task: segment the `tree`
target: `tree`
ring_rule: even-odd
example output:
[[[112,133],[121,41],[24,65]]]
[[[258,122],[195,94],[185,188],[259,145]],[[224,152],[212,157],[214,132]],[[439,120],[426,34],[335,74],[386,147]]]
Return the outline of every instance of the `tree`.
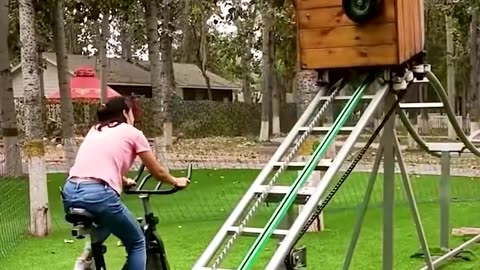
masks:
[[[272,5],[269,0],[265,2],[262,6],[261,12],[263,24],[262,33],[262,112],[260,133],[259,137],[259,141],[265,142],[270,140],[270,120],[271,102],[272,76],[272,68],[273,66],[271,49],[273,23],[273,9]]]
[[[213,11],[211,5],[209,1],[204,1],[200,0],[200,6],[201,6],[199,19],[200,21],[200,43],[198,53],[198,65],[204,78],[207,88],[208,99],[213,101],[213,96],[209,77],[207,73],[208,53],[209,43],[208,45],[207,39],[209,27],[207,22],[211,15]]]
[[[179,61],[183,63],[196,63],[196,55],[191,52],[196,50],[195,42],[194,33],[191,22],[192,10],[192,0],[183,0],[183,8],[180,22],[181,22],[180,27],[182,31],[182,38],[181,47],[180,51],[181,53]]]
[[[479,29],[478,8],[473,6],[472,11],[472,18],[470,28],[470,62],[471,66],[470,79],[471,84],[470,85],[468,104],[470,120],[470,133],[472,133],[479,129],[480,117],[480,110],[478,109],[480,104],[479,89],[480,74],[478,73],[480,70],[480,36]]]
[[[153,114],[154,136],[154,142],[155,151],[158,156],[162,150],[162,136],[163,128],[162,124],[164,120],[162,105],[163,105],[162,94],[163,89],[160,80],[161,67],[160,64],[160,49],[158,41],[159,37],[158,30],[158,6],[155,0],[143,0],[143,4],[145,9],[145,20],[147,33],[148,51],[150,66],[150,78],[152,93],[153,106],[152,110]]]
[[[274,23],[275,30],[273,36],[273,42],[274,46],[273,55],[274,64],[273,75],[272,113],[272,134],[276,135],[280,134],[280,106],[282,101],[285,102],[286,98],[286,93],[292,91],[293,81],[296,70],[296,43],[297,39],[296,34],[296,27],[294,17],[294,8],[292,3],[287,4],[285,2],[284,5],[275,7],[275,19]]]
[[[30,186],[29,191],[31,195],[30,201],[31,233],[36,236],[45,236],[49,233],[50,227],[50,214],[48,206],[48,197],[47,180],[45,158],[45,147],[43,139],[44,132],[44,128],[42,124],[42,115],[40,91],[40,83],[38,70],[37,46],[35,24],[35,12],[32,0],[19,0],[19,12],[22,72],[25,104],[25,135],[26,139],[25,146],[25,151],[28,159],[29,179]]]
[[[174,30],[173,24],[174,18],[174,6],[175,4],[173,0],[163,0],[163,3],[161,7],[162,12],[161,17],[162,18],[160,30],[160,43],[161,61],[160,84],[162,88],[161,94],[162,104],[161,108],[163,113],[163,128],[164,146],[171,146],[172,142],[173,129],[172,124],[171,100],[176,88],[173,64],[173,50],[172,46]]]
[[[241,72],[240,76],[242,84],[242,92],[245,103],[250,104],[252,101],[251,86],[253,82],[252,73],[252,65],[253,55],[252,51],[254,40],[255,19],[257,14],[257,10],[254,1],[250,1],[244,10],[241,0],[233,0],[234,7],[230,13],[234,19],[234,23],[237,28],[237,32],[240,40],[240,42],[236,44],[241,46],[240,51],[240,62]]]
[[[54,4],[52,24],[55,47],[57,67],[57,73],[59,85],[60,96],[62,131],[62,136],[67,164],[69,167],[73,165],[75,157],[74,119],[73,112],[73,104],[71,96],[69,80],[69,76],[68,57],[67,53],[65,32],[64,25],[64,0],[55,0],[53,4]]]
[[[0,115],[1,133],[4,143],[6,174],[9,176],[18,176],[22,174],[22,162],[18,138],[18,132],[15,107],[13,90],[10,69],[10,60],[8,43],[9,21],[9,0],[1,0],[0,3],[0,83]]]
[[[110,15],[108,11],[104,11],[101,22],[100,44],[100,48],[101,70],[101,102],[104,103],[106,102],[108,97],[107,94],[107,74],[108,70],[107,59],[107,55],[108,41],[110,37],[109,24],[110,23],[109,18]]]

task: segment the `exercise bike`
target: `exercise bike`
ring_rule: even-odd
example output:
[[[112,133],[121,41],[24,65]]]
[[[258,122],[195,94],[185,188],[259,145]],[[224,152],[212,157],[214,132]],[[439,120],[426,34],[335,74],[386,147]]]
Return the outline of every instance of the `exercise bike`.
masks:
[[[141,225],[145,237],[147,257],[147,270],[170,270],[163,241],[156,231],[156,226],[159,222],[158,217],[154,215],[151,209],[149,195],[169,195],[175,193],[181,189],[175,187],[168,189],[161,189],[162,183],[159,181],[153,190],[144,190],[142,189],[150,178],[152,178],[151,173],[140,179],[146,167],[142,164],[136,177],[135,176],[136,189],[125,189],[124,194],[139,194],[144,210],[144,216],[136,219]],[[78,239],[84,239],[88,235],[90,236],[92,253],[95,264],[97,270],[106,270],[106,266],[104,256],[107,250],[106,246],[99,242],[95,232],[96,223],[96,219],[94,215],[86,210],[81,208],[69,208],[65,216],[66,221],[73,224],[72,235]],[[187,178],[191,180],[192,171],[192,167],[190,163],[187,172]],[[121,270],[128,270],[127,261]]]

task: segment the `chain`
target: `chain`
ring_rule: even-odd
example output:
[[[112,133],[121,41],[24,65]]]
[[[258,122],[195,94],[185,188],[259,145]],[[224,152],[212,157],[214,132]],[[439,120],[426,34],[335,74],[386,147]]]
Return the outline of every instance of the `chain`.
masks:
[[[253,215],[258,207],[264,200],[273,185],[278,179],[280,175],[286,168],[289,163],[305,140],[310,134],[314,127],[323,115],[341,89],[342,89],[343,83],[342,85],[343,80],[340,80],[334,85],[335,89],[323,105],[317,114],[312,120],[308,126],[307,130],[303,133],[301,137],[296,141],[292,149],[287,156],[262,193],[257,198],[255,202],[248,212],[245,217],[242,221],[238,228],[230,238],[223,249],[219,254],[213,264],[211,269],[217,269],[220,265],[220,264],[224,259],[228,252],[232,247],[234,242],[237,238],[242,230],[246,225],[249,220]]]
[[[315,212],[308,221],[300,233],[297,237],[290,250],[289,255],[293,248],[307,231],[314,221],[318,218],[321,213],[331,200],[346,180],[366,152],[379,134],[390,117],[396,109],[399,103],[405,94],[406,90],[399,93],[401,94],[396,94],[397,99],[393,105],[389,110],[378,127],[376,129],[363,148],[359,152],[348,168],[337,183],[323,201],[317,208]]]

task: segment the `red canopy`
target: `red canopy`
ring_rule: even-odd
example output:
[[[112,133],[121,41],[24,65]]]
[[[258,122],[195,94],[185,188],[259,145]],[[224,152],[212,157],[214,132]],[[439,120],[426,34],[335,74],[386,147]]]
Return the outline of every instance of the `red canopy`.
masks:
[[[93,69],[89,67],[80,67],[75,70],[74,75],[70,80],[70,90],[72,99],[100,100],[101,90],[101,84],[100,80],[96,78],[95,73]],[[107,96],[108,98],[116,96],[120,96],[120,94],[111,88],[107,86]],[[48,95],[47,99],[60,99],[60,92],[56,91]]]

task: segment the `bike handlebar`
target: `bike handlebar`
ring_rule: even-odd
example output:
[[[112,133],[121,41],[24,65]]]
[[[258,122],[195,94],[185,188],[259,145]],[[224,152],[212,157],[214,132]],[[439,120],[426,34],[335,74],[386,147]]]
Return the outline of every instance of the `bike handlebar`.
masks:
[[[144,177],[143,177],[141,181],[139,181],[145,169],[145,165],[143,164],[142,164],[139,169],[138,173],[134,180],[137,184],[134,189],[127,189],[123,192],[126,194],[139,194],[162,195],[167,195],[175,193],[181,190],[182,189],[175,186],[169,189],[161,189],[161,187],[163,183],[159,181],[157,185],[156,185],[154,190],[142,190],[147,181],[153,177],[152,174],[149,174]],[[188,164],[187,174],[186,178],[191,179],[192,173],[192,164]]]

